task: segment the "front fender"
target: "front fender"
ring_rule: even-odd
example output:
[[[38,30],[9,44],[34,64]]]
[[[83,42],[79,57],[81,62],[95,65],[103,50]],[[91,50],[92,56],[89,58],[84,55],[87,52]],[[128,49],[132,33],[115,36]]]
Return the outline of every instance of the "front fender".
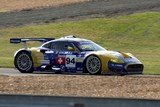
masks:
[[[107,64],[110,58],[109,59],[108,55],[100,52],[90,52],[92,53],[87,53],[85,56],[83,63],[84,66],[85,64],[85,62],[88,56],[93,55],[97,56],[100,60],[101,62],[101,74],[107,74],[108,69],[108,65]]]

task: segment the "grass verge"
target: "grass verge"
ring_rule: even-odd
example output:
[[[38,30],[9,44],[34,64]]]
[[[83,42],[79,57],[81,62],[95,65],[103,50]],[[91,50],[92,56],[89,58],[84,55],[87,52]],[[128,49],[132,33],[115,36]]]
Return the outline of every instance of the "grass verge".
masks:
[[[14,37],[55,37],[57,38],[62,36],[67,35],[73,34],[78,36],[78,37],[90,39],[101,45],[106,48],[113,50],[128,52],[130,52],[140,59],[144,64],[145,68],[144,73],[147,74],[160,74],[160,39],[160,13],[158,12],[149,12],[145,13],[138,13],[130,15],[107,18],[103,18],[87,19],[79,21],[74,21],[58,23],[53,23],[45,25],[29,25],[21,27],[13,28],[6,28],[0,29],[0,55],[0,66],[3,67],[13,67],[13,57],[14,51],[15,51],[20,48],[21,48],[21,45],[17,45],[9,44],[9,38]]]

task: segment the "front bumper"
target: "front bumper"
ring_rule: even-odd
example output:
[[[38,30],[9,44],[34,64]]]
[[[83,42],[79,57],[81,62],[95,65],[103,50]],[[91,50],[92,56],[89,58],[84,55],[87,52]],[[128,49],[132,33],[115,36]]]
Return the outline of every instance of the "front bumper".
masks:
[[[144,67],[143,64],[137,63],[117,63],[109,61],[108,64],[109,72],[115,74],[125,74],[123,75],[128,74],[142,74],[143,72]]]

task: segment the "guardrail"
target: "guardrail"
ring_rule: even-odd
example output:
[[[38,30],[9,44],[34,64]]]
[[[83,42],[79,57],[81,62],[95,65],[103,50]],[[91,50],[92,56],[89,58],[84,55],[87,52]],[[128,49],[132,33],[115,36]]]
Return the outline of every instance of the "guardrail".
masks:
[[[46,96],[28,95],[0,95],[0,107],[160,107],[160,100],[139,99],[135,99],[117,98],[102,98],[84,97],[70,97],[52,96]]]

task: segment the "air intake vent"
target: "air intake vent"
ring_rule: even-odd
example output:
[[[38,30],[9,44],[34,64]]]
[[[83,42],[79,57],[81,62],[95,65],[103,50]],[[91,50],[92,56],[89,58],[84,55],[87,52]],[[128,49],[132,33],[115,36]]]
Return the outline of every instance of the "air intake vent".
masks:
[[[128,65],[126,70],[128,71],[126,72],[139,72],[143,71],[143,65],[141,64],[131,64],[133,65]]]

